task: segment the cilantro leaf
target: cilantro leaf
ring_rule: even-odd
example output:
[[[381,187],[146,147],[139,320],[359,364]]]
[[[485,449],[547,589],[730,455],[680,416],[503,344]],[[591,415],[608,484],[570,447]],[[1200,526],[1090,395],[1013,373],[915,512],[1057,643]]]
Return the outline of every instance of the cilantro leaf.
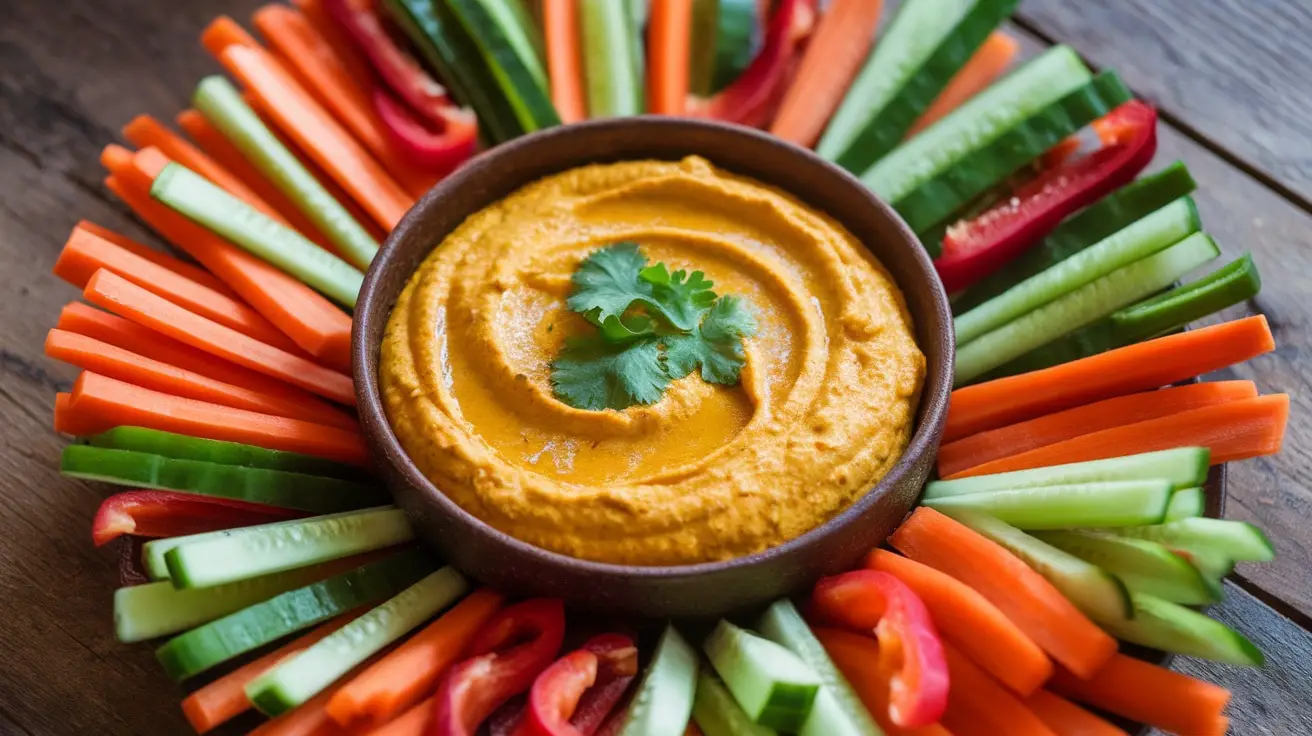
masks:
[[[705,278],[702,271],[694,271],[690,276],[683,269],[670,274],[663,262],[642,269],[639,275],[640,279],[652,285],[652,294],[662,313],[672,324],[682,330],[692,330],[700,321],[704,313],[716,299],[716,294],[711,290],[714,284]]]
[[[659,341],[652,336],[618,344],[606,342],[601,335],[570,339],[560,356],[552,363],[551,381],[555,397],[575,408],[597,411],[607,409],[622,410],[636,404],[652,404],[659,400],[670,380],[665,372]]]
[[[583,315],[596,325],[601,326],[611,319],[620,320],[626,310],[636,301],[650,302],[653,292],[652,284],[640,279],[639,274],[647,264],[646,258],[634,242],[625,241],[597,250],[583,260],[573,275],[574,290],[567,302],[569,309]]]
[[[742,340],[756,333],[757,321],[740,298],[727,295],[716,300],[698,327],[689,334],[663,337],[666,348],[665,360],[666,372],[672,380],[686,376],[700,365],[702,379],[710,383],[731,385],[737,382],[746,358]]]

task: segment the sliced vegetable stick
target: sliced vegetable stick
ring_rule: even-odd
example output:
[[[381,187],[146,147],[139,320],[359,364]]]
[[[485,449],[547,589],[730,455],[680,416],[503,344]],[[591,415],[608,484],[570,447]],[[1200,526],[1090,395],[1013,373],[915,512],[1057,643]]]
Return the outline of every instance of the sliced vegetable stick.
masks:
[[[45,350],[48,356],[86,370],[164,393],[267,414],[313,422],[356,432],[360,432],[358,420],[346,413],[319,403],[303,403],[266,395],[163,363],[78,333],[55,329],[48,333]]]
[[[199,734],[203,734],[247,711],[252,707],[244,692],[245,685],[255,679],[285,659],[306,649],[353,620],[360,612],[351,612],[338,617],[283,646],[213,681],[193,692],[182,701],[182,710],[189,723]]]
[[[866,568],[887,572],[908,585],[926,605],[941,636],[956,646],[968,657],[1014,691],[1024,696],[1034,692],[1052,675],[1053,667],[1046,654],[993,604],[966,584],[936,569],[885,550],[875,549],[865,559]]]
[[[325,706],[342,682],[348,682],[353,675],[366,669],[386,654],[390,648],[371,657],[362,663],[333,685],[296,708],[266,722],[250,732],[247,736],[345,736],[345,732],[327,715]]]
[[[948,666],[951,685],[948,706],[941,720],[942,724],[956,736],[994,736],[1005,733],[1009,736],[1056,736],[1053,731],[1016,696],[1004,688],[952,645],[944,642],[943,649]]]
[[[1112,398],[981,433],[942,445],[937,458],[939,476],[946,478],[985,463],[1104,430],[1236,400],[1257,397],[1257,387],[1252,381],[1222,381],[1199,383],[1162,389]]]
[[[1274,340],[1265,317],[1258,315],[1150,340],[1050,368],[961,388],[952,393],[943,442],[949,442],[977,433],[1111,397],[1153,389],[1187,379],[1240,362],[1275,349]]]
[[[1059,668],[1050,687],[1055,693],[1120,716],[1176,734],[1211,734],[1231,697],[1230,690],[1121,654],[1117,654],[1095,673],[1083,680]]]
[[[87,420],[73,410],[71,394],[66,392],[58,392],[55,399],[54,416],[54,428],[56,432],[67,434],[80,437],[92,435],[98,432],[99,425]]]
[[[434,708],[435,696],[430,696],[390,721],[374,729],[359,732],[368,736],[426,736],[431,714]]]
[[[882,8],[882,0],[834,0],[822,15],[770,129],[771,134],[807,148],[814,146],[862,66],[873,43]]]
[[[880,667],[878,642],[873,638],[839,629],[813,627],[813,633],[820,642],[835,665],[847,680],[870,713],[887,736],[953,736],[941,725],[937,724],[922,728],[903,728],[891,723],[889,714],[890,678]]]
[[[1289,397],[1285,393],[1232,401],[1104,430],[978,465],[948,477],[959,478],[1114,457],[1189,446],[1209,447],[1212,465],[1278,453],[1281,448],[1289,413]]]
[[[80,220],[75,227],[107,240],[124,249],[159,266],[166,268],[182,276],[231,298],[238,298],[235,292],[203,268],[147,246],[112,230],[87,220]]]
[[[340,688],[327,704],[326,709],[331,718],[345,728],[358,728],[363,724],[381,725],[391,720],[432,692],[439,677],[459,656],[465,644],[473,634],[503,604],[503,596],[483,588],[470,595],[427,627],[400,645],[390,654]]]
[[[300,350],[285,335],[246,304],[210,289],[153,263],[87,231],[74,228],[53,268],[54,275],[79,288],[83,288],[94,273],[103,268],[159,295],[239,332],[272,345],[291,351]]]
[[[84,297],[91,303],[114,312],[134,322],[252,370],[279,379],[310,392],[347,405],[354,405],[354,391],[350,377],[295,355],[260,342],[198,315],[141,288],[103,269],[92,276],[84,291]]]
[[[689,60],[691,44],[692,0],[651,0],[648,18],[647,68],[648,76],[648,111],[654,114],[683,115],[687,100],[689,83]]]
[[[1008,67],[1019,51],[1019,44],[1014,38],[1000,31],[994,31],[951,79],[931,105],[913,125],[907,134],[908,138],[942,118],[978,93],[991,85]]]
[[[587,119],[586,100],[582,66],[577,0],[543,0],[542,11],[547,61],[552,101],[563,123],[567,124]]]
[[[368,454],[360,434],[304,421],[272,416],[161,393],[90,372],[83,372],[74,383],[70,408],[83,428],[94,428],[93,433],[106,431],[117,426],[137,426],[196,437],[244,443],[270,449],[298,452],[361,466],[369,465]]]
[[[1046,690],[1039,690],[1026,699],[1025,705],[1038,717],[1058,736],[1129,736],[1126,732],[1076,705]]]
[[[235,22],[225,16],[215,20],[203,33],[202,42],[221,64],[257,96],[282,130],[288,134],[358,201],[383,228],[391,230],[415,201],[290,75],[274,57],[258,45],[253,46],[241,37],[250,38]]]
[[[960,523],[930,508],[920,506],[889,539],[892,546],[911,559],[946,573],[973,588],[996,606],[1030,638],[1054,659],[1081,676],[1093,675],[1116,651],[1116,642],[1086,617],[1050,583],[1009,551]]]

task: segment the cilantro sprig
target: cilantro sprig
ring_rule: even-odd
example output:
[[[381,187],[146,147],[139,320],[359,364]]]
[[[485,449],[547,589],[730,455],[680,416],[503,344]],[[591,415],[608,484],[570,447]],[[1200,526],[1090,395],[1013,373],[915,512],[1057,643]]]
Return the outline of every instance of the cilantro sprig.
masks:
[[[745,362],[744,339],[756,333],[757,324],[745,300],[729,295],[718,297],[702,271],[669,271],[663,262],[650,265],[635,242],[622,242],[591,253],[573,274],[573,290],[566,304],[598,329],[596,333],[571,338],[552,365],[551,381],[556,398],[571,406],[585,410],[622,409],[639,404],[652,404],[658,401],[670,383],[699,369],[702,380],[723,385],[736,385]]]

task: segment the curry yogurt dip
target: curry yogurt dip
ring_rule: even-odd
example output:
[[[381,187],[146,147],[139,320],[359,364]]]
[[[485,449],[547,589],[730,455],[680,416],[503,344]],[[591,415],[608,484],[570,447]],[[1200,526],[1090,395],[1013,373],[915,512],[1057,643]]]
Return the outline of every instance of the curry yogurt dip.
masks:
[[[873,487],[891,468],[909,443],[926,365],[900,291],[873,256],[837,222],[773,187],[717,169],[701,158],[676,162],[638,161],[580,167],[536,181],[467,219],[416,270],[393,309],[381,347],[380,378],[388,418],[408,455],[439,489],[473,516],[528,543],[574,557],[619,564],[670,565],[724,560],[774,547],[824,523]],[[588,254],[619,241],[636,241],[651,261],[706,274],[718,292],[748,300],[760,329],[746,341],[746,363],[737,386],[705,383],[696,371],[670,385],[658,402],[617,411],[577,410],[554,397],[549,374],[566,338],[592,328],[566,305],[575,268]]]

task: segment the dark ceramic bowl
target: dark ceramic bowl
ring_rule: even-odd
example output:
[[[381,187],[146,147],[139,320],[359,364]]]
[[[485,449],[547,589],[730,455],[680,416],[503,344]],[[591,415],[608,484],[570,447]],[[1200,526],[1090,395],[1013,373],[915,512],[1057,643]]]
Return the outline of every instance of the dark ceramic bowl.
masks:
[[[897,214],[846,172],[807,151],[760,132],[736,126],[670,118],[640,117],[598,121],[550,129],[500,146],[478,156],[423,197],[393,231],[368,271],[355,314],[353,361],[359,412],[371,450],[394,496],[425,535],[457,567],[489,585],[519,594],[559,596],[584,610],[646,616],[714,617],[747,609],[798,590],[824,575],[850,569],[865,552],[883,542],[910,509],[931,469],[946,417],[954,352],[949,304],[924,249]],[[698,154],[724,169],[779,187],[838,220],[878,258],[903,290],[928,367],[913,437],[901,459],[883,479],[849,508],[818,528],[768,551],[726,561],[683,566],[645,567],[596,563],[546,551],[499,532],[457,506],[420,472],[404,451],[386,418],[378,383],[379,347],[385,324],[399,293],[421,261],[464,219],[536,179],[590,163],[645,159],[675,160]]]

